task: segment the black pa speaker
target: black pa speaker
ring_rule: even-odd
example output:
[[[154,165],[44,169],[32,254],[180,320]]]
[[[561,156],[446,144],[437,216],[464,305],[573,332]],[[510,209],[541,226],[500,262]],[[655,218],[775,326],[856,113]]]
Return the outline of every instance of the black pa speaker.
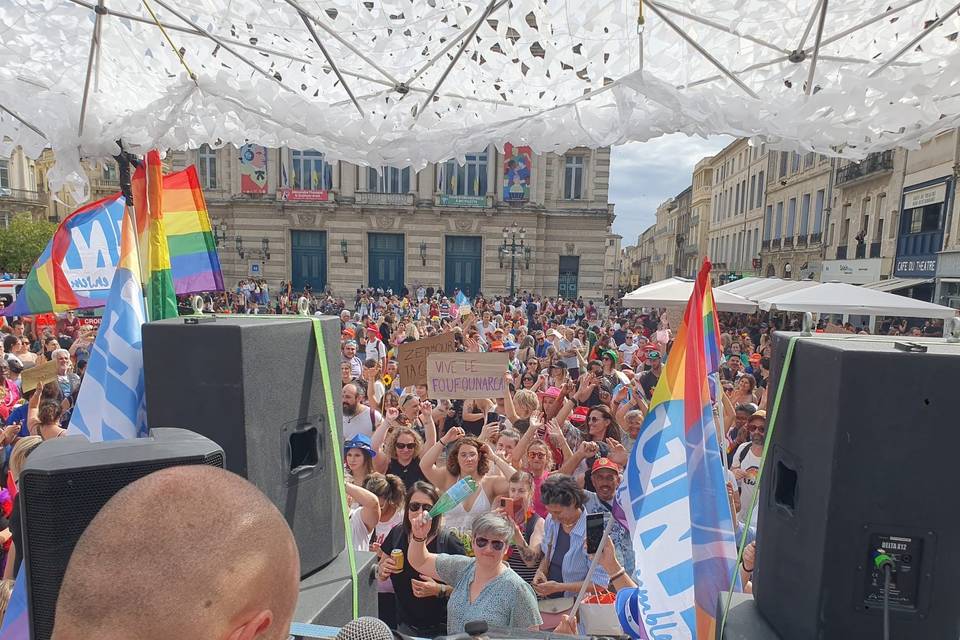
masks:
[[[222,448],[205,437],[179,429],[151,429],[149,438],[91,443],[80,435],[45,441],[31,453],[21,473],[18,484],[23,536],[23,557],[26,574],[31,640],[48,640],[52,634],[57,598],[70,557],[82,533],[106,502],[120,490],[135,481],[161,469],[186,465],[225,466]]]
[[[891,638],[956,639],[960,623],[960,590],[955,581],[960,574],[960,516],[953,498],[960,441],[957,414],[960,345],[934,339],[897,339],[872,336],[822,336],[799,338],[788,373],[783,369],[790,334],[775,334],[768,402],[769,417],[780,376],[788,375],[761,482],[754,591],[758,608],[784,640],[861,640],[883,636],[884,576],[873,561],[879,552],[891,556],[895,563],[889,600]]]
[[[344,547],[343,521],[332,448],[342,445],[340,430],[342,411],[339,376],[339,319],[325,316],[321,321],[326,350],[325,356],[331,380],[324,380],[319,366],[312,322],[302,318],[223,316],[194,323],[191,317],[151,322],[143,326],[143,342],[148,425],[182,427],[207,436],[224,448],[228,470],[248,479],[272,501],[287,520],[300,550],[301,576],[306,576],[332,561]],[[328,415],[324,393],[328,387],[333,396],[334,415]],[[330,422],[336,427],[337,438],[331,441]]]

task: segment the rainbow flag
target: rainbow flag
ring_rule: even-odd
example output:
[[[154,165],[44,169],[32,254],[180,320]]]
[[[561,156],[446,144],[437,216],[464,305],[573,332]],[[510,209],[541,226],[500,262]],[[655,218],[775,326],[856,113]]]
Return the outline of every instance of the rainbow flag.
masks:
[[[624,631],[634,638],[713,639],[716,622],[714,616],[718,595],[728,589],[736,566],[737,551],[733,519],[727,497],[722,451],[719,444],[708,379],[719,365],[718,321],[709,278],[711,264],[704,261],[678,332],[630,456],[616,498],[626,516],[633,542],[637,567],[634,578],[639,587],[618,592],[616,608]]]
[[[60,224],[49,244],[40,255],[14,303],[0,311],[2,316],[19,316],[105,306],[119,258],[121,229],[126,200],[118,193],[84,206],[67,216]],[[195,167],[191,166],[184,170],[164,176],[162,201],[173,282],[178,295],[207,291],[222,291],[224,287],[219,259],[202,191]]]
[[[158,150],[152,150],[146,154],[145,162],[136,171],[132,179],[132,189],[136,215],[141,269],[149,319],[156,320],[178,316],[176,295],[172,279],[170,254],[164,225],[162,164]]]

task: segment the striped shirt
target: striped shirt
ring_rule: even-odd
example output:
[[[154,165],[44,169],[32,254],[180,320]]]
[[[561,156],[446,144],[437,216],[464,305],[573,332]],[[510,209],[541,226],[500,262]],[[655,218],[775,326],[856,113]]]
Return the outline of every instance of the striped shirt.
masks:
[[[562,560],[562,582],[581,582],[586,578],[591,562],[586,553],[586,520],[587,512],[585,508],[581,510],[580,518],[569,534],[570,540],[569,549]],[[542,552],[549,558],[555,545],[560,528],[560,524],[550,515],[545,522],[545,533],[541,546]],[[596,584],[604,586],[608,585],[610,579],[599,563],[595,569],[592,580]],[[575,592],[566,592],[565,596],[577,596]]]

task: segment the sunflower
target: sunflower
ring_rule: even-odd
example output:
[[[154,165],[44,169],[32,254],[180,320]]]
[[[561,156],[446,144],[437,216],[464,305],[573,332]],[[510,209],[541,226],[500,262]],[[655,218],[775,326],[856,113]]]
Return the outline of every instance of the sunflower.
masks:
[[[392,376],[390,374],[386,374],[382,376],[382,381],[385,386],[389,388],[392,384],[393,380]]]

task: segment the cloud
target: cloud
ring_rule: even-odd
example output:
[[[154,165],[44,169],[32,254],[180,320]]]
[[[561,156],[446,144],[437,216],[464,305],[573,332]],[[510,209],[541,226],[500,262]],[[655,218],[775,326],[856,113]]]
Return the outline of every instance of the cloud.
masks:
[[[716,154],[734,139],[728,136],[718,136],[707,139],[691,137],[681,134],[671,134],[643,143],[630,143],[613,148],[611,163],[610,202],[615,204],[616,219],[613,226],[613,231],[623,236],[622,246],[635,245],[640,233],[655,222],[656,208],[664,201],[680,193],[691,184],[693,168],[701,159]]]

